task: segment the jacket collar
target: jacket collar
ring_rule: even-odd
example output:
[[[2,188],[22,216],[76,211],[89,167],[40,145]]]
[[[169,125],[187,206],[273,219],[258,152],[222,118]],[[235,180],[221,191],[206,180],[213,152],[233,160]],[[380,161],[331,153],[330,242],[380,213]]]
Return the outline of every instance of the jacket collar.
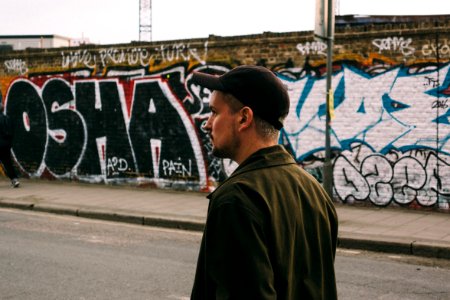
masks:
[[[282,165],[292,164],[296,164],[294,159],[285,149],[282,145],[276,145],[270,147],[264,148],[257,151],[244,160],[233,173],[218,186],[216,190],[211,193],[206,197],[210,199],[215,192],[223,185],[228,181],[233,178],[241,174],[251,171],[259,169]]]

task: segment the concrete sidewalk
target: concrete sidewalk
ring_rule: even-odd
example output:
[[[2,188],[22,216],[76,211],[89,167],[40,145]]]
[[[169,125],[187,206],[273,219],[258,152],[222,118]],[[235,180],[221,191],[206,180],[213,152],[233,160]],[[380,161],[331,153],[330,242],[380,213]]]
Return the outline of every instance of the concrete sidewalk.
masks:
[[[208,203],[205,193],[184,192],[125,186],[115,186],[99,184],[88,184],[76,182],[35,180],[21,179],[21,188],[11,189],[10,182],[3,176],[0,180],[0,207],[23,209],[44,212],[72,215],[82,217],[124,222],[145,225],[201,231],[204,226]],[[415,211],[399,208],[357,207],[337,204],[336,208],[339,216],[339,248],[358,249],[450,259],[450,214],[441,212]]]

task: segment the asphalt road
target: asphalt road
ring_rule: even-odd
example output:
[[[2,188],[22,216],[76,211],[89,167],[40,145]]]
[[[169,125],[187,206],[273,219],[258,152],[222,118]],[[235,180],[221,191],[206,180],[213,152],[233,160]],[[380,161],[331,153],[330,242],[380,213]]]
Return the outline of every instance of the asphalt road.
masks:
[[[164,229],[49,214],[4,209],[0,209],[0,299],[180,299],[189,299],[201,236],[199,233]],[[450,299],[450,261],[344,250],[338,250],[336,265],[339,299]]]

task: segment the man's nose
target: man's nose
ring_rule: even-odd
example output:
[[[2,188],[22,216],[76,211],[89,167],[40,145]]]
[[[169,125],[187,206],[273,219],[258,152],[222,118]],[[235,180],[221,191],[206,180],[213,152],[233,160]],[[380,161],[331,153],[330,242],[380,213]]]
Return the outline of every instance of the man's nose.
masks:
[[[208,131],[210,130],[209,118],[203,123],[202,128],[203,130]]]

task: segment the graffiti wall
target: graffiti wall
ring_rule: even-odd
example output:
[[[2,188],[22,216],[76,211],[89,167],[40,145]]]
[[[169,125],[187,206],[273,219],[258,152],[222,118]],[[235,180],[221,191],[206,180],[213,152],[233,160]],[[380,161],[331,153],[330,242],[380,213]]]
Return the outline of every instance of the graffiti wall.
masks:
[[[376,205],[386,206],[393,202],[403,205],[438,206],[448,209],[450,197],[450,112],[449,108],[450,86],[449,63],[438,66],[425,64],[420,67],[396,67],[374,74],[343,64],[333,77],[334,87],[334,117],[331,124],[331,146],[335,156],[333,170],[334,192],[342,202],[369,201]],[[283,131],[284,141],[292,151],[298,162],[315,164],[323,157],[325,133],[324,131],[325,107],[324,99],[325,79],[306,76],[299,80],[288,80],[287,84],[291,92],[292,108],[287,125]]]
[[[44,54],[17,52],[1,58],[0,86],[7,115],[13,120],[15,133],[12,151],[16,166],[24,177],[78,180],[87,182],[150,185],[155,187],[207,191],[227,177],[237,166],[232,162],[211,156],[211,142],[202,127],[208,116],[210,91],[191,82],[192,71],[199,71],[220,74],[238,65],[247,63],[264,65],[273,70],[286,85],[291,99],[291,109],[279,139],[296,159],[299,165],[321,180],[324,156],[325,126],[326,44],[313,40],[309,32],[281,36],[273,35],[269,43],[259,44],[254,42],[268,36],[253,36],[231,45],[227,39],[169,43],[120,47],[74,48],[55,49],[45,63],[40,63]],[[404,33],[397,35],[364,37],[364,46],[358,38],[344,46],[352,51],[336,51],[333,64],[334,117],[331,123],[331,136],[334,196],[336,201],[381,206],[395,205],[450,210],[450,35],[444,33],[436,38],[436,30],[430,29],[421,35]],[[257,48],[261,51],[246,51]]]
[[[22,172],[31,177],[50,176],[54,178],[75,178],[94,182],[155,179],[159,185],[175,185],[178,180],[201,187],[207,187],[207,173],[203,148],[201,144],[202,135],[197,126],[201,121],[202,114],[196,117],[184,106],[175,90],[184,88],[184,73],[176,68],[165,73],[133,77],[128,75],[98,78],[66,74],[18,78],[12,81],[7,92],[5,112],[15,123],[15,136],[13,144],[13,154]],[[186,93],[185,97],[191,99]]]

